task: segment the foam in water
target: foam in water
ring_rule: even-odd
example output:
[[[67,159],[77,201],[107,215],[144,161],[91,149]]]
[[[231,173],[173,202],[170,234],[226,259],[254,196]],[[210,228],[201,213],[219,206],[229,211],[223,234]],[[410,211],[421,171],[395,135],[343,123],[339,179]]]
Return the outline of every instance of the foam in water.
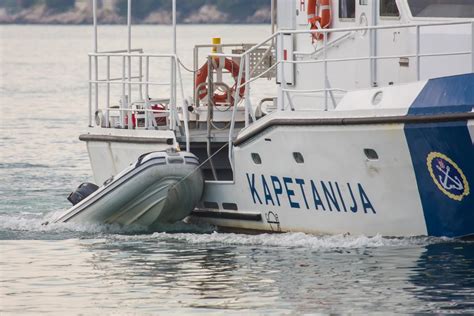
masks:
[[[207,226],[203,227],[181,222],[160,227],[159,231],[152,234],[143,227],[139,226],[127,226],[84,223],[53,223],[52,219],[56,218],[59,211],[46,214],[28,212],[15,216],[0,214],[0,231],[20,232],[29,233],[25,235],[28,239],[42,238],[43,233],[54,234],[61,238],[70,238],[69,233],[80,233],[84,239],[90,234],[94,235],[98,234],[108,236],[109,239],[126,241],[133,240],[154,240],[174,242],[182,242],[190,244],[209,244],[255,246],[297,248],[302,248],[315,250],[348,249],[386,247],[399,247],[422,246],[436,243],[453,241],[447,238],[420,237],[390,238],[379,235],[373,236],[327,235],[318,236],[302,233],[265,234],[251,235],[215,232],[213,227]]]
[[[45,215],[38,213],[26,212],[22,214],[17,214],[14,216],[6,214],[0,214],[0,231],[11,231],[35,233],[55,233],[60,234],[70,232],[94,234],[101,233],[110,233],[114,234],[127,233],[136,233],[146,231],[143,227],[135,225],[124,227],[115,224],[113,225],[86,223],[56,223],[52,222],[52,219],[56,218],[58,212],[53,212]]]
[[[446,242],[452,241],[452,239],[446,238],[420,237],[392,238],[384,237],[380,235],[373,236],[325,235],[320,236],[301,233],[265,234],[252,235],[229,233],[222,233],[214,232],[210,234],[182,233],[173,233],[161,232],[152,235],[118,236],[113,236],[114,239],[131,240],[129,239],[140,240],[177,241],[192,244],[212,244],[231,245],[254,246],[297,248],[303,248],[315,250],[349,249],[364,248],[391,247],[401,247],[422,246],[435,243]]]

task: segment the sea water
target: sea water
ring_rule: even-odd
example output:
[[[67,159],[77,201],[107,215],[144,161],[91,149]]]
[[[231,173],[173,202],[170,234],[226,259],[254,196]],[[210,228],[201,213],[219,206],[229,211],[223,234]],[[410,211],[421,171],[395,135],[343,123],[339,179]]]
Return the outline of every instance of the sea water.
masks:
[[[87,53],[92,47],[92,29],[86,26],[0,26],[0,198],[0,314],[32,313],[79,314],[224,314],[245,315],[250,314],[389,313],[474,313],[474,243],[442,238],[386,238],[379,236],[313,236],[300,233],[249,235],[215,233],[212,227],[198,227],[179,224],[161,232],[148,232],[139,227],[63,224],[41,225],[69,206],[66,197],[79,183],[92,180],[85,144],[77,138],[87,125],[88,77]],[[209,43],[211,37],[220,36],[224,42],[258,42],[270,34],[269,26],[242,25],[194,26],[178,27],[178,51],[186,66],[192,67],[192,46],[197,43]],[[133,47],[143,47],[146,52],[165,53],[170,51],[171,28],[164,26],[136,26]],[[121,49],[126,47],[126,29],[122,26],[107,26],[100,29],[100,49]],[[184,72],[183,79],[188,86],[187,95],[191,94],[192,74]]]

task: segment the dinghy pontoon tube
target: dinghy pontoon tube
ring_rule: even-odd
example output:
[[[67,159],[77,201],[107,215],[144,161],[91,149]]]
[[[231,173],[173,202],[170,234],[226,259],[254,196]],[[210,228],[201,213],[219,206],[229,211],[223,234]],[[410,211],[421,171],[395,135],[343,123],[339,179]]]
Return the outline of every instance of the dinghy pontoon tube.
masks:
[[[58,218],[55,222],[86,222],[110,224],[114,223],[124,225],[136,224],[150,228],[161,223],[172,223],[183,219],[189,215],[201,198],[204,184],[202,175],[197,157],[190,153],[184,152],[163,152],[150,153],[142,155],[137,161],[114,177],[106,181],[104,185],[75,205]]]

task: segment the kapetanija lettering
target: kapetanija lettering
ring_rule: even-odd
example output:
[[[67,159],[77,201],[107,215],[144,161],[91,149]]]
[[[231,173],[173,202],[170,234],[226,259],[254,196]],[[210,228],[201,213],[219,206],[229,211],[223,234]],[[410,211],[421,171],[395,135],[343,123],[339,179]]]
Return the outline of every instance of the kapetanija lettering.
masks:
[[[285,196],[289,207],[297,209],[303,208],[324,211],[351,212],[353,213],[362,212],[366,214],[376,214],[375,208],[361,184],[340,183],[335,181],[324,181],[306,180],[298,178],[258,175],[246,173],[247,180],[252,199],[255,204],[274,206],[280,206],[284,203],[282,197]]]
[[[427,167],[432,178],[438,189],[450,198],[455,200],[460,201],[470,193],[469,184],[466,177],[460,167],[451,159],[442,153],[436,152],[430,152],[427,157]]]

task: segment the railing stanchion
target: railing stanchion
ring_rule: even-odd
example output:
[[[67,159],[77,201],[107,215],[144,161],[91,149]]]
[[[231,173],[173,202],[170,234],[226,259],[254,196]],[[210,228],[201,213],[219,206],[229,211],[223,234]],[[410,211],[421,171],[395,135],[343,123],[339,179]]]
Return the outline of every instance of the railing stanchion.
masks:
[[[375,79],[374,72],[373,55],[372,42],[372,29],[368,29],[367,32],[369,32],[368,43],[369,47],[368,48],[368,52],[369,72],[369,87],[374,87],[374,77]]]
[[[170,83],[170,102],[169,107],[170,113],[169,117],[170,121],[170,129],[174,131],[176,128],[176,77],[175,62],[175,58],[171,56],[171,60],[170,66],[171,64]]]
[[[278,111],[282,111],[284,107],[284,100],[283,85],[281,77],[282,75],[282,68],[284,64],[283,65],[282,58],[283,53],[282,44],[283,38],[282,33],[279,32],[278,35],[276,49],[277,67],[276,74],[277,78],[277,82],[278,84],[278,78],[280,75],[280,81],[279,85],[277,85],[277,94],[278,92],[277,101],[277,109]]]
[[[126,58],[124,55],[122,58],[122,93],[121,104],[121,108],[126,108],[124,107],[128,106],[128,102],[126,96],[125,90],[126,84],[125,79],[126,73],[125,75],[126,69]],[[123,111],[119,111],[119,115],[120,123],[121,128],[125,128],[124,115]]]
[[[89,55],[89,67],[88,71],[89,79],[89,98],[88,102],[89,122],[89,127],[92,127],[92,57],[93,56]]]
[[[150,60],[149,56],[146,56],[146,60],[145,62],[146,66],[145,71],[145,82],[146,80],[145,87],[145,97],[148,101],[149,97],[149,58]]]
[[[139,58],[139,82],[140,80],[139,89],[139,96],[140,100],[143,100],[143,69],[142,71],[143,63],[143,59],[141,55]]]
[[[175,60],[177,71],[177,75],[179,79],[181,96],[182,100],[183,108],[182,106],[184,125],[185,133],[186,147],[186,151],[190,152],[190,148],[189,127],[189,120],[188,105],[185,99],[184,92],[183,82],[182,78],[181,69],[178,62],[179,62],[177,57]]]
[[[107,56],[107,84],[106,103],[105,120],[106,124],[105,125],[106,127],[110,127],[109,117],[110,101],[110,87],[111,89],[110,80],[110,56]]]
[[[95,73],[94,77],[95,83],[95,101],[94,112],[95,114],[98,110],[99,96],[98,73],[98,56],[95,56],[94,61],[95,59],[94,65],[95,63]]]
[[[128,117],[127,123],[128,127],[127,125],[128,130],[133,128],[132,117],[132,87],[131,76],[132,78],[131,69],[131,57],[129,54],[128,59],[128,70],[127,74],[128,78],[127,77],[128,86],[128,90],[127,107],[129,110],[127,113],[127,119]]]
[[[249,115],[251,110],[250,95],[250,84],[245,85],[245,126],[246,128],[249,124]],[[250,80],[250,55],[246,53],[245,58],[245,79],[246,81]],[[237,92],[240,94],[240,91]]]
[[[284,57],[284,49],[285,51],[284,44],[284,40],[283,33],[280,33],[280,44],[281,72],[281,85],[282,91],[287,89],[286,79],[285,75],[285,71],[286,61]],[[281,111],[284,111],[286,107],[285,104],[285,94],[289,100],[290,96],[288,90],[287,92],[282,92],[281,107]]]
[[[127,29],[128,39],[127,43],[128,61],[128,73],[127,71],[128,79],[128,85],[127,108],[130,111],[127,111],[127,129],[133,129],[131,104],[132,100],[132,86],[131,82],[132,78],[131,67],[132,62],[131,51],[132,44],[131,41],[131,36],[132,38],[131,32],[132,6],[132,0],[127,0]]]
[[[417,81],[419,81],[421,77],[421,65],[420,48],[421,50],[420,43],[421,39],[420,38],[420,25],[417,25],[416,28],[416,75]]]
[[[94,39],[94,53],[97,54],[98,52],[98,34],[97,13],[97,0],[93,0],[93,17]],[[94,113],[96,113],[98,109],[98,82],[97,84],[98,76],[98,57],[96,54],[94,57],[95,77],[94,75],[95,85],[94,83],[95,102],[94,109],[95,109]],[[90,124],[92,127],[92,122]]]
[[[328,71],[327,52],[327,41],[328,33],[324,33],[323,36],[323,43],[324,51],[323,49],[324,56],[323,54],[324,62],[324,103],[325,111],[328,111],[328,80],[329,82],[328,75]]]
[[[233,154],[233,132],[235,125],[235,118],[237,110],[237,106],[240,100],[239,99],[239,91],[241,87],[241,83],[243,70],[243,64],[244,60],[243,55],[240,60],[239,71],[238,77],[237,80],[236,89],[234,93],[234,105],[232,110],[232,114],[230,127],[229,129],[228,152],[228,156],[231,167],[233,174],[235,171],[234,167]]]

